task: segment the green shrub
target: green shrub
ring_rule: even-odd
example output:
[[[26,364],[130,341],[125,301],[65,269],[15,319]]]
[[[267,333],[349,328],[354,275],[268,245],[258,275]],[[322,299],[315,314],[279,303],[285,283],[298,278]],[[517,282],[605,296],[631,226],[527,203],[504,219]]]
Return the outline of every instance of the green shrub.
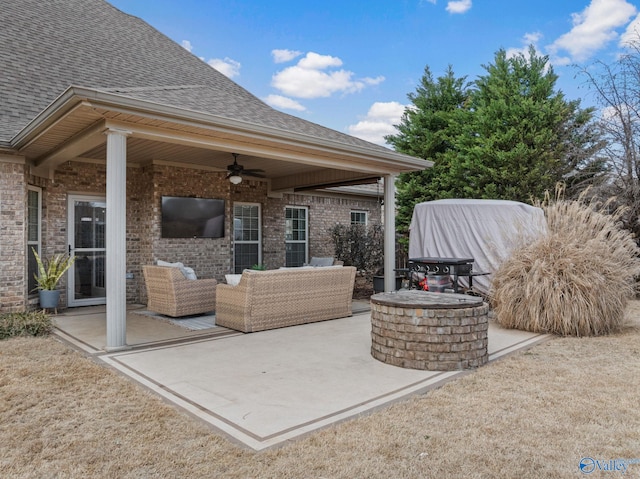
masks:
[[[593,336],[611,333],[622,328],[627,300],[635,294],[635,279],[640,272],[639,250],[632,234],[620,226],[621,209],[609,214],[607,204],[598,206],[580,199],[571,201],[560,199],[548,200],[543,206],[547,220],[548,232],[532,244],[517,248],[495,273],[492,284],[491,301],[498,323],[505,327],[535,332],[550,333],[566,336]]]
[[[53,325],[51,317],[42,311],[25,312],[7,313],[0,315],[0,340],[18,336],[42,336],[47,335],[51,332]]]

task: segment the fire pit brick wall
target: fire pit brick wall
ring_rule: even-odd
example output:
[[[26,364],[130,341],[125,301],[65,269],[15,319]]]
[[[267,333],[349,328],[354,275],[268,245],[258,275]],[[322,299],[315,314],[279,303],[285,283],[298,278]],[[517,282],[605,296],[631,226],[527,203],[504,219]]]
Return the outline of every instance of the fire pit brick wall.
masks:
[[[406,368],[425,370],[444,371],[460,370],[478,367],[485,364],[488,360],[487,346],[488,314],[489,306],[485,303],[476,306],[454,309],[422,308],[391,306],[379,304],[372,300],[371,305],[372,331],[372,356],[376,359],[389,364]]]

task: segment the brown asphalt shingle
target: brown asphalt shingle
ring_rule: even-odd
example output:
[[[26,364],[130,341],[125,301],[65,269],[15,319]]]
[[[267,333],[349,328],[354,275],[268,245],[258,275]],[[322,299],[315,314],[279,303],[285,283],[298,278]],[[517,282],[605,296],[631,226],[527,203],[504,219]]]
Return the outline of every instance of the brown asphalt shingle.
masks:
[[[382,147],[275,110],[140,19],[124,13],[103,0],[0,0],[0,144],[7,144],[39,113],[71,86],[83,87],[251,123],[350,145],[388,151]]]

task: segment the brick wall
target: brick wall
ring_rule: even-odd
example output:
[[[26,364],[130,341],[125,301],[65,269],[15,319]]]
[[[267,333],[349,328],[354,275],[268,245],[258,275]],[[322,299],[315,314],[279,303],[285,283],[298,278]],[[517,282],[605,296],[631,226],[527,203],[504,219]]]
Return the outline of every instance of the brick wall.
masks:
[[[268,197],[268,182],[245,178],[240,185],[232,185],[222,172],[154,164],[149,166],[127,168],[127,269],[134,277],[127,281],[127,301],[145,303],[146,295],[142,273],[142,265],[151,264],[160,259],[173,262],[179,261],[195,269],[197,277],[224,280],[224,275],[232,272],[233,262],[232,226],[233,204],[237,202],[258,203],[262,209],[263,235],[263,263],[272,269],[285,265],[284,238],[285,206],[307,206],[309,213],[309,256],[334,256],[329,230],[337,223],[349,224],[351,210],[368,211],[370,223],[380,222],[380,205],[375,199],[347,199],[336,196],[326,197],[315,197],[309,194],[286,194],[281,198]],[[23,309],[27,300],[25,244],[26,192],[25,182],[42,188],[42,252],[45,256],[68,251],[67,204],[69,194],[106,196],[106,168],[104,164],[72,161],[61,164],[52,180],[25,176],[25,165],[0,162],[0,231],[2,235],[0,246],[0,311]],[[161,237],[161,196],[189,196],[224,199],[226,203],[225,237],[216,239],[202,238],[170,239]],[[33,296],[28,300],[34,307],[37,303],[37,297]],[[66,306],[66,296],[61,295],[61,307]],[[66,288],[66,276],[60,283],[61,287]]]
[[[263,262],[270,268],[285,266],[284,233],[286,207],[308,207],[309,235],[309,259],[313,256],[334,256],[335,252],[330,232],[336,224],[350,225],[352,210],[368,211],[369,224],[381,224],[380,203],[375,199],[353,199],[334,196],[323,197],[306,194],[285,194],[282,199],[268,199],[263,212],[263,223],[270,226],[263,229]]]
[[[25,168],[23,164],[0,161],[0,302],[0,312],[24,311],[27,294],[25,249],[26,245],[25,229],[26,205]]]
[[[67,211],[68,193],[104,197],[106,193],[106,166],[102,164],[73,162],[65,162],[56,171],[52,181],[48,181],[43,190],[42,200],[43,204],[42,223],[43,227],[42,244],[42,250],[43,256],[50,256],[54,254],[67,252],[69,243],[67,224],[68,220]],[[67,299],[65,294],[62,294],[60,300],[61,307],[66,306]],[[67,287],[67,274],[61,280],[60,284],[63,289]]]
[[[231,247],[230,226],[231,208],[229,199],[230,195],[230,183],[226,181],[224,172],[190,169],[156,165],[149,167],[152,184],[150,199],[150,213],[151,250],[144,256],[145,264],[159,260],[174,262],[179,261],[194,269],[198,277],[222,279],[230,270],[231,260],[230,256]],[[206,198],[219,198],[225,200],[225,238],[161,238],[161,196],[190,196]]]

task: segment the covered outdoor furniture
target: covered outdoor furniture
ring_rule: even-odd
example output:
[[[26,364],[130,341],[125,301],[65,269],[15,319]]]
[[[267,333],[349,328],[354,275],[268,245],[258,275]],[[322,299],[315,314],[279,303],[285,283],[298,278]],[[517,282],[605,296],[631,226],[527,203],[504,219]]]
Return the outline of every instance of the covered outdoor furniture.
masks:
[[[410,226],[409,249],[409,258],[473,258],[473,270],[477,270],[471,276],[459,274],[461,287],[470,287],[472,282],[475,290],[482,294],[487,294],[490,289],[493,275],[516,247],[529,244],[546,231],[546,221],[543,209],[519,202],[504,200],[478,199],[443,199],[415,204]]]
[[[245,270],[238,284],[234,286],[222,284],[218,285],[216,297],[216,324],[244,332],[252,332],[350,316],[352,312],[352,298],[356,271],[356,267],[330,266],[317,268],[305,267],[263,271]]]
[[[179,267],[144,265],[143,269],[148,301],[147,308],[152,311],[172,317],[178,317],[205,313],[215,310],[217,281],[213,279],[187,279]]]

